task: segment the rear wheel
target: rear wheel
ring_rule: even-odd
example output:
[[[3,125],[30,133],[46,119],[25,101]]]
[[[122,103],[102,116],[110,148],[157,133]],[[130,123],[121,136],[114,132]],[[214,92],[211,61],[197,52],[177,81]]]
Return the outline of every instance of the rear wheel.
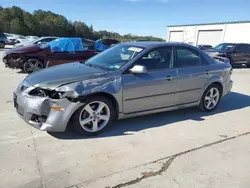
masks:
[[[42,62],[38,59],[32,58],[33,59],[28,59],[24,64],[24,68],[23,68],[26,73],[30,74],[30,73],[38,71],[42,69],[43,67],[44,69],[44,66]]]
[[[5,43],[4,42],[0,42],[0,48],[4,48],[5,47]]]
[[[202,111],[209,112],[214,110],[217,106],[219,104],[222,92],[220,87],[214,83],[207,88],[202,97],[200,102],[199,107]]]
[[[111,101],[104,97],[98,96],[96,97],[92,97],[88,99],[85,101],[85,105],[79,108],[75,113],[72,118],[73,125],[76,132],[81,134],[82,135],[87,136],[91,136],[96,135],[103,131],[108,125],[113,118],[114,116],[114,108]]]

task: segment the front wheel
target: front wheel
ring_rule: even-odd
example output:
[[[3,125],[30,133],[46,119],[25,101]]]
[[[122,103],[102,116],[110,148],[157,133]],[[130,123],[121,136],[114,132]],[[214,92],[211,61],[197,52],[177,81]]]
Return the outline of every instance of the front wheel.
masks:
[[[30,74],[30,73],[38,71],[42,69],[43,67],[44,69],[44,66],[42,62],[38,59],[32,58],[33,59],[29,59],[24,63],[24,67],[23,68],[26,73]]]
[[[212,84],[206,89],[202,97],[200,102],[199,107],[202,111],[209,112],[214,110],[217,106],[219,104],[222,92],[220,87],[218,85],[214,84]]]
[[[85,101],[85,105],[79,108],[75,113],[72,118],[72,122],[74,126],[75,131],[85,136],[91,136],[96,135],[103,131],[108,125],[113,118],[114,116],[114,108],[111,101],[105,97],[101,97],[97,96],[99,97],[92,97],[88,99]]]

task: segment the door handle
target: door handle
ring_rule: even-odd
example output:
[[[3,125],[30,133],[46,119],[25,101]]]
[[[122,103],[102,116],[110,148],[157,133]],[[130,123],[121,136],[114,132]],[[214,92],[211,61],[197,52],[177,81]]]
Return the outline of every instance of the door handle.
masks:
[[[172,76],[168,75],[165,79],[168,81],[171,81],[175,78]]]

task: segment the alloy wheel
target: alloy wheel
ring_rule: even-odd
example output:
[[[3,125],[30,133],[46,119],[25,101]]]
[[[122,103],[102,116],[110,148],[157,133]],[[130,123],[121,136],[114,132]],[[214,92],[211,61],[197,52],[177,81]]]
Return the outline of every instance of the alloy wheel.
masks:
[[[25,69],[26,73],[30,73],[41,70],[43,66],[41,62],[39,60],[33,59],[31,59],[27,61],[25,67]]]
[[[108,123],[110,118],[110,110],[108,106],[108,105],[103,102],[99,101],[95,101],[88,104],[84,107],[80,113],[79,118],[79,122],[81,126],[85,131],[90,132],[97,132],[104,128]]]
[[[215,108],[219,101],[220,97],[220,93],[218,89],[219,88],[213,87],[209,89],[205,96],[204,103],[205,107],[210,110],[214,108]]]

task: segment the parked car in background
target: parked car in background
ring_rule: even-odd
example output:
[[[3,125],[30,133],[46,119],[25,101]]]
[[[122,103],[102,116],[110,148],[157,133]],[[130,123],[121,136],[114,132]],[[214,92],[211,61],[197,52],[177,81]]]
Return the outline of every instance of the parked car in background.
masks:
[[[8,42],[7,38],[5,34],[0,32],[0,48],[4,48],[5,46]]]
[[[37,36],[26,36],[26,37],[29,41],[33,41],[39,39],[39,37]]]
[[[228,58],[230,62],[232,65],[239,64],[244,64],[248,66],[246,67],[250,67],[250,44],[246,44],[242,43],[239,44],[235,43],[224,43],[217,45],[217,46],[210,50],[205,51],[214,58],[218,57],[218,58],[222,57],[224,58]]]
[[[113,39],[98,39],[100,40],[96,40],[94,45],[95,49],[100,50],[98,51],[103,51],[107,49],[112,46],[117,45],[115,44],[121,43],[117,40]]]
[[[28,39],[24,36],[19,35],[18,37],[17,35],[17,40],[16,38],[17,43],[24,43],[29,41],[29,39]]]
[[[204,52],[195,47],[186,44],[176,43],[150,42],[134,42],[119,44],[106,50],[83,63],[74,63],[62,65],[42,70],[36,73],[29,75],[17,88],[14,94],[14,105],[19,116],[26,122],[32,126],[43,131],[65,131],[67,126],[73,126],[77,132],[83,135],[94,135],[100,132],[109,125],[112,120],[189,107],[197,106],[203,111],[211,111],[215,109],[219,103],[221,98],[231,91],[232,85],[231,77],[232,69],[230,64],[223,63],[216,61]]]
[[[19,44],[14,45],[14,47],[29,46],[29,45],[36,44],[40,45],[41,44],[45,44],[50,42],[56,39],[58,39],[58,37],[42,37],[40,38],[39,38],[35,40],[28,40],[22,43],[17,43]]]
[[[206,50],[214,48],[211,46],[213,45],[197,45],[197,49],[198,48],[202,50]]]
[[[43,68],[61,64],[77,61],[84,61],[93,56],[97,54],[99,51],[93,49],[93,45],[87,43],[83,40],[79,38],[61,38],[45,44],[39,43],[41,44],[33,44],[26,46],[16,48],[6,51],[3,57],[3,61],[7,67],[21,69],[27,73],[31,73],[39,70]]]
[[[13,45],[17,43],[17,39],[15,38],[13,34],[5,33],[4,33],[7,38],[7,45]]]

